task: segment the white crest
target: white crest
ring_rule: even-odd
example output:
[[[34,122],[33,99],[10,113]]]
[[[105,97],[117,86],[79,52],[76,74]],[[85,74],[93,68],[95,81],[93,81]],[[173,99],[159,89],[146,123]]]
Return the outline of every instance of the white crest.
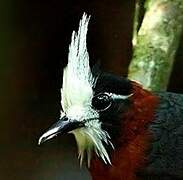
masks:
[[[69,48],[68,62],[67,66],[64,70],[63,77],[63,86],[61,92],[62,100],[61,102],[64,112],[67,112],[67,109],[73,105],[77,105],[89,103],[87,101],[91,99],[93,94],[92,87],[94,83],[94,79],[92,76],[89,64],[89,55],[87,51],[86,41],[86,37],[88,28],[88,25],[90,17],[88,17],[84,12],[82,19],[80,20],[78,33],[74,32],[73,30],[71,41]]]
[[[68,63],[64,70],[63,77],[63,85],[61,91],[61,102],[63,110],[65,115],[70,118],[74,118],[78,120],[85,120],[95,118],[95,121],[89,121],[85,124],[86,127],[81,128],[71,131],[75,136],[78,146],[80,162],[82,163],[83,157],[86,152],[88,159],[88,166],[91,158],[92,151],[96,151],[97,155],[101,157],[105,163],[111,163],[107,152],[103,144],[103,142],[112,146],[108,133],[101,128],[101,124],[99,121],[99,116],[98,112],[94,111],[91,106],[93,95],[93,91],[92,87],[94,86],[96,81],[91,72],[89,64],[89,55],[87,51],[86,40],[89,20],[91,16],[88,16],[84,13],[81,20],[80,20],[78,32],[73,31],[71,41],[69,48]]]

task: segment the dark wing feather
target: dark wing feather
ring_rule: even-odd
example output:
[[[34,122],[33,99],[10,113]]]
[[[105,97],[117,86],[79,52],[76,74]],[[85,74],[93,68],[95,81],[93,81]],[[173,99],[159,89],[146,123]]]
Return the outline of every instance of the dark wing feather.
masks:
[[[150,150],[148,154],[148,159],[149,161],[145,170],[142,174],[143,178],[142,179],[154,180],[157,179],[166,180],[170,180],[183,179],[183,95],[179,94],[171,93],[162,93],[155,93],[160,99],[160,103],[156,111],[155,118],[149,129],[153,132],[154,139],[152,141],[152,145]]]

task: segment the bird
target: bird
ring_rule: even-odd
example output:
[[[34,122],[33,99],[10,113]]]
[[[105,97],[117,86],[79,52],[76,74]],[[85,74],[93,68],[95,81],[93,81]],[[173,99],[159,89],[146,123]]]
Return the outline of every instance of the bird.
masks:
[[[68,63],[63,72],[63,79],[61,91],[61,104],[60,117],[39,139],[39,145],[58,135],[62,135],[68,133],[73,134],[76,140],[78,149],[78,156],[80,164],[87,166],[93,180],[137,180],[144,179],[153,180],[157,179],[166,180],[170,180],[183,179],[183,95],[169,92],[152,92],[146,89],[138,82],[107,72],[102,71],[98,65],[90,67],[89,60],[89,54],[87,50],[87,33],[90,16],[84,13],[79,23],[79,28],[77,32],[73,31],[69,48],[68,59]]]

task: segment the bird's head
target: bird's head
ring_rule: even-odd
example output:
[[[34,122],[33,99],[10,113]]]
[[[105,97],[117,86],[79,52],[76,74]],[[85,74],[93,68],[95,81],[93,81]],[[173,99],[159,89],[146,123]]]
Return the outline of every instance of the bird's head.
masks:
[[[115,148],[113,144],[113,138],[119,134],[121,129],[119,128],[121,115],[129,105],[129,98],[131,95],[131,84],[129,80],[106,73],[99,73],[97,70],[91,71],[89,64],[89,57],[86,45],[86,36],[90,17],[84,14],[80,22],[78,32],[73,31],[71,42],[69,49],[68,62],[63,74],[63,85],[61,91],[61,102],[62,108],[60,120],[53,125],[39,138],[39,144],[40,144],[50,139],[59,134],[71,133],[74,134],[78,147],[79,158],[81,163],[83,162],[83,158],[86,153],[89,166],[90,163],[92,152],[94,152],[106,163],[111,163],[107,147],[111,148]]]

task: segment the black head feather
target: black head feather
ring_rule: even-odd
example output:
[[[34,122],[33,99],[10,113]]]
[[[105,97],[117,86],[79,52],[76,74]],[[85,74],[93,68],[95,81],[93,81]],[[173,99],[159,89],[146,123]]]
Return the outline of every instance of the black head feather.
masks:
[[[101,94],[107,93],[111,94],[110,93],[118,95],[128,96],[128,95],[132,94],[132,85],[131,81],[126,78],[117,76],[111,73],[101,72],[98,67],[97,65],[97,70],[95,66],[95,77],[97,77],[96,86],[95,84],[94,91],[94,98]],[[102,128],[106,130],[110,134],[111,138],[114,138],[118,136],[121,130],[122,120],[121,120],[123,113],[127,111],[131,104],[129,98],[125,99],[117,100],[112,100],[111,105],[110,107],[105,109],[105,110],[99,112],[100,116],[100,120],[102,123]]]

